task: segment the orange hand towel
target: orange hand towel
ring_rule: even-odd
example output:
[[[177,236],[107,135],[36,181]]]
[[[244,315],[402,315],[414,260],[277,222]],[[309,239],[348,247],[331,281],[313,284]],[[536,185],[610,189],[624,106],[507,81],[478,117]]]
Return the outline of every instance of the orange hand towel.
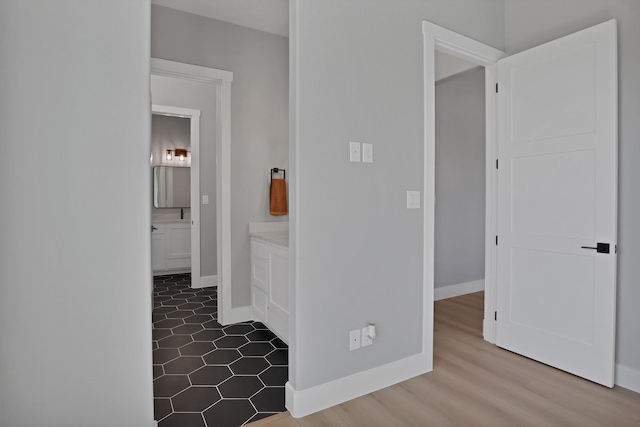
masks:
[[[270,214],[274,216],[287,215],[287,198],[286,181],[283,179],[275,179],[275,178],[271,180],[270,195]]]

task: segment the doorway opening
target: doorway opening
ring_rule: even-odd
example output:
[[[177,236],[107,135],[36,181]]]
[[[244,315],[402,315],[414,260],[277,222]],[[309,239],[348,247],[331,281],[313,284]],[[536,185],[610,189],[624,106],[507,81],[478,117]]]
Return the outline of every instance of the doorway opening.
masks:
[[[485,156],[485,68],[441,52],[435,51],[435,191],[436,197],[434,227],[434,301],[484,291],[485,245],[485,189],[486,185]],[[468,310],[467,321],[482,328],[482,311],[476,307],[483,297],[479,294],[474,297],[474,310]],[[437,325],[439,314],[436,304],[435,319]]]
[[[152,169],[152,268],[155,275],[191,272],[191,288],[202,288],[200,262],[200,214],[199,203],[200,185],[199,174],[200,110],[182,108],[170,106],[154,105],[152,109],[152,135],[150,160]]]
[[[424,89],[425,108],[424,193],[424,264],[425,268],[424,287],[425,302],[424,307],[424,332],[425,352],[431,356],[430,364],[433,365],[433,302],[436,297],[445,295],[445,291],[435,292],[436,236],[435,222],[436,218],[436,69],[436,53],[447,55],[452,58],[440,56],[440,60],[448,59],[457,66],[477,67],[484,68],[484,105],[485,143],[483,148],[484,154],[485,172],[484,271],[484,309],[483,332],[484,340],[495,343],[495,326],[492,315],[496,305],[496,297],[494,288],[496,251],[490,236],[494,236],[497,227],[496,210],[496,178],[492,168],[495,161],[497,150],[495,138],[494,98],[492,90],[494,86],[497,60],[504,56],[503,52],[429,22],[423,20],[425,75]],[[481,283],[472,281],[457,283],[458,287],[452,287],[456,292],[448,296],[459,295],[475,290]]]

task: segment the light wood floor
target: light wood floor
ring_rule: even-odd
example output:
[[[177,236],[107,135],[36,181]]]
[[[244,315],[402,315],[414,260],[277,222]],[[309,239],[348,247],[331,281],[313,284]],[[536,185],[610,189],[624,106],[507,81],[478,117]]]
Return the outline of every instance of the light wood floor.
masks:
[[[286,412],[249,425],[253,427],[310,427],[333,426],[339,427],[470,426],[498,426],[521,427],[575,426],[640,427],[640,394],[618,387],[609,389],[501,349],[484,341],[481,336],[482,324],[483,292],[435,302],[434,368],[431,372],[303,418],[295,419]]]

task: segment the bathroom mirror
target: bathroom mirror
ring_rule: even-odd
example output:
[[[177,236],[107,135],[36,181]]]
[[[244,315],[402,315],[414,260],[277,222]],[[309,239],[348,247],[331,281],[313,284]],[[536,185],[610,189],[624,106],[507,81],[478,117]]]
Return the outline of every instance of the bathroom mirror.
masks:
[[[153,198],[155,208],[190,208],[190,192],[191,188],[190,177],[191,172],[189,167],[161,166],[155,166],[153,169]]]

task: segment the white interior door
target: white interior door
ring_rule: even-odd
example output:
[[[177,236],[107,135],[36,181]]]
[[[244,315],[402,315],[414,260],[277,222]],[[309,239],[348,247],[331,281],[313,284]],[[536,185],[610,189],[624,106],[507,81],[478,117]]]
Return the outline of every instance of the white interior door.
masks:
[[[613,20],[498,61],[499,92],[498,97],[499,166],[498,175],[498,280],[497,344],[501,347],[607,386],[613,386],[614,368],[616,287],[617,133],[617,55],[616,22]]]

